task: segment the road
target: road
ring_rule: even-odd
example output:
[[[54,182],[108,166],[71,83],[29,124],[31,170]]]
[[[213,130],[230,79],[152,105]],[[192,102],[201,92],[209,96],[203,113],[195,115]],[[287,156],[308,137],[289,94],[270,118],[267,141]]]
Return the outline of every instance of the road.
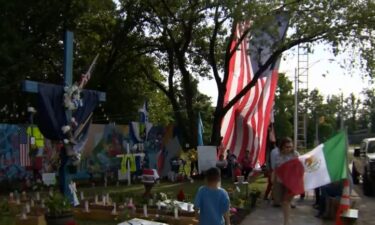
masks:
[[[359,209],[359,214],[358,225],[375,225],[375,197],[368,197],[363,195],[362,186],[362,184],[358,184],[360,185],[355,185],[354,189],[359,198],[357,202],[357,206],[354,207]]]

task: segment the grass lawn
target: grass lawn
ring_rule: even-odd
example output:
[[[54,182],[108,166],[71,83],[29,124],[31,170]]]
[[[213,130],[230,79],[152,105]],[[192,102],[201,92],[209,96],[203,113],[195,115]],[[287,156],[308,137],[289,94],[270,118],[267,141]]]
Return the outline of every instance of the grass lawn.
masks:
[[[127,197],[133,197],[137,205],[137,201],[141,201],[144,188],[142,184],[133,184],[130,186],[125,185],[127,184],[123,184],[119,186],[111,186],[105,187],[101,186],[95,187],[84,187],[82,188],[78,187],[78,192],[83,191],[86,198],[94,198],[95,195],[109,194],[114,201],[118,201],[123,202],[123,199]],[[200,186],[204,185],[204,180],[195,180],[195,183],[185,182],[176,183],[166,182],[161,182],[160,184],[156,184],[152,191],[154,193],[162,192],[167,194],[171,198],[175,199],[178,193],[181,189],[184,191],[187,201],[193,201],[195,195],[197,191]],[[249,185],[249,191],[253,189],[261,190],[262,194],[264,189],[267,184],[267,180],[261,176],[257,180]],[[81,225],[114,225],[119,223],[122,221],[107,221],[103,222],[99,221],[83,221],[77,220],[77,223]],[[14,225],[14,218],[7,216],[0,216],[0,225]],[[235,190],[234,185],[232,181],[228,179],[224,179],[222,182],[222,187],[226,189],[231,189]],[[244,193],[245,189],[243,186],[241,189],[241,193]]]

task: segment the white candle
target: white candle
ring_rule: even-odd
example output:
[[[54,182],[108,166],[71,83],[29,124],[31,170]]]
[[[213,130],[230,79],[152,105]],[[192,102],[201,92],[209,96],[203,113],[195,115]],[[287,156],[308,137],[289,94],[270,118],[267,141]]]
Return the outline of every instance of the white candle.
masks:
[[[89,203],[86,199],[85,204],[85,212],[89,212]]]
[[[23,191],[22,194],[22,199],[25,200],[27,199],[27,196],[25,191]]]
[[[174,209],[174,218],[177,219],[178,219],[178,209],[176,206]]]
[[[26,213],[30,213],[31,209],[30,211],[30,207],[29,203],[26,203],[25,207],[26,209]]]
[[[159,200],[157,203],[157,209],[160,210],[161,210],[161,202]]]
[[[113,207],[112,214],[117,214],[116,203],[113,203]]]
[[[35,200],[31,199],[30,204],[31,207],[34,207],[35,205],[34,201]]]
[[[39,201],[40,201],[40,193],[38,191],[36,194],[36,200]]]
[[[26,220],[27,218],[27,216],[25,212],[23,211],[21,215],[21,220]]]
[[[143,205],[143,210],[145,218],[146,217],[148,217],[147,210],[147,205],[145,205],[147,204]]]
[[[41,203],[41,208],[45,208],[44,198],[43,200],[42,198]]]
[[[19,205],[20,205],[20,199],[18,195],[16,199],[16,204]]]
[[[53,196],[53,192],[51,188],[49,191],[49,196],[53,197],[51,196]]]
[[[80,195],[81,200],[84,200],[84,194],[81,190]]]
[[[95,195],[95,204],[98,204],[98,195]]]
[[[9,195],[10,202],[11,201],[15,200],[14,199],[14,193],[12,191]]]
[[[102,195],[102,199],[103,205],[106,205],[106,196]]]

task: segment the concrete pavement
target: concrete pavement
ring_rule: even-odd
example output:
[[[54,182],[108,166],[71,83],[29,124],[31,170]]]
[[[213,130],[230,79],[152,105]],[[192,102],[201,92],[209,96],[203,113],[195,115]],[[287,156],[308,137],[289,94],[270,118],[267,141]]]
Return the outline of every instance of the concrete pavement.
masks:
[[[283,220],[282,211],[280,207],[278,208],[273,207],[268,201],[261,201],[252,213],[248,215],[245,219],[240,225],[283,225]],[[335,221],[328,221],[319,219],[314,216],[317,212],[312,206],[314,201],[312,195],[310,195],[302,202],[297,202],[297,206],[295,209],[291,209],[292,214],[291,219],[291,225],[333,225]]]

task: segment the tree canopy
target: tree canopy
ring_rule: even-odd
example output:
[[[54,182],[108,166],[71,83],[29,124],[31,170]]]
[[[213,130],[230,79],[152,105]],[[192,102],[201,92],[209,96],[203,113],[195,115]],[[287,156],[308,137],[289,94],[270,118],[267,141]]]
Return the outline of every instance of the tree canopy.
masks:
[[[226,1],[210,0],[157,0],[77,0],[59,1],[55,0],[15,1],[1,0],[0,27],[2,31],[0,38],[0,93],[9,97],[0,99],[0,113],[6,121],[17,121],[16,116],[21,117],[28,102],[32,102],[31,98],[20,92],[20,81],[26,78],[34,80],[58,83],[62,83],[62,39],[64,30],[69,29],[75,32],[74,72],[76,79],[84,72],[94,56],[100,52],[100,59],[88,87],[106,91],[108,95],[108,102],[102,105],[107,115],[111,115],[110,120],[123,123],[136,119],[137,110],[145,99],[151,100],[151,115],[159,122],[166,123],[172,120],[181,128],[184,141],[192,146],[196,145],[197,116],[199,111],[205,111],[202,115],[207,126],[211,126],[210,138],[206,137],[213,144],[219,144],[221,121],[224,116],[255,84],[264,71],[277,61],[284,52],[300,44],[308,43],[311,50],[316,43],[328,43],[335,55],[350,50],[360,57],[360,61],[349,60],[346,64],[363,68],[367,75],[372,76],[374,71],[374,50],[375,2],[370,0],[357,1],[345,0],[294,0],[270,1],[230,0]],[[277,32],[277,25],[272,25],[276,15],[284,15],[288,20],[288,32],[285,38],[269,46],[271,53],[269,59],[262,59],[254,72],[254,79],[250,82],[229,102],[224,102],[229,72],[229,61],[235,51],[229,47],[232,40],[239,44],[242,40],[253,41],[252,36],[261,30],[270,34]],[[209,98],[198,92],[197,84],[201,78],[213,79],[217,85],[213,88],[218,89],[218,98],[213,109]],[[250,25],[238,39],[233,33],[237,24],[249,20]],[[96,112],[97,121],[103,121],[102,108]],[[353,116],[355,105],[350,110]]]

